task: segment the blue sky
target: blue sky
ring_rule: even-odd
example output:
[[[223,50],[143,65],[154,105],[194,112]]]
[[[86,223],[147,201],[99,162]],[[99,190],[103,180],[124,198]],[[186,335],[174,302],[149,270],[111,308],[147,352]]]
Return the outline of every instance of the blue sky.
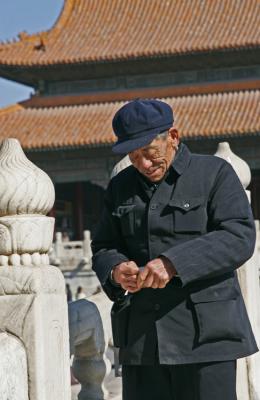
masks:
[[[33,33],[48,29],[54,24],[62,9],[64,0],[0,0],[0,42],[16,38],[18,33],[25,30],[28,33]],[[0,78],[0,108],[17,102],[18,101],[28,98],[32,90],[26,86],[14,83]]]

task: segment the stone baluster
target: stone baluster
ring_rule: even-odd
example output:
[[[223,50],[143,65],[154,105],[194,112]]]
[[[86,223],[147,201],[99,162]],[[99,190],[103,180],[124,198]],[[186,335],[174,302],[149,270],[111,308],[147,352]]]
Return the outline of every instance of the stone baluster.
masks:
[[[246,262],[238,271],[238,275],[243,295],[251,323],[258,345],[260,345],[260,298],[259,275],[259,248],[258,250],[259,242],[259,221],[256,221],[257,235],[257,243],[255,251],[251,259]],[[258,353],[249,357],[238,360],[237,388],[238,400],[260,400],[260,382],[259,378],[260,364],[260,354]],[[228,143],[224,142],[219,144],[218,149],[215,155],[227,160],[231,164],[238,176],[245,190],[251,180],[251,174],[250,169],[246,162],[237,156],[232,152]],[[250,201],[250,192],[246,190],[249,199]]]
[[[90,266],[90,262],[92,257],[91,242],[90,231],[86,230],[84,231],[83,248],[83,259],[82,261]]]
[[[68,318],[64,279],[60,271],[56,268],[49,265],[48,252],[52,243],[54,219],[46,216],[53,205],[55,196],[53,184],[48,176],[27,159],[17,139],[6,139],[2,144],[0,151],[0,398],[11,400],[67,400],[71,398],[69,370],[69,353]]]
[[[110,320],[110,315],[111,303],[104,293],[101,292],[86,299],[82,299],[69,303],[69,319],[70,341],[70,352],[74,357],[72,368],[73,374],[82,386],[78,396],[78,400],[102,400],[108,398],[108,392],[104,385],[104,380],[111,370],[111,364],[106,355],[108,343],[112,336]]]
[[[54,246],[55,260],[55,265],[60,265],[61,263],[61,259],[63,255],[63,250],[62,237],[62,233],[60,232],[56,232],[55,235],[55,241],[53,245]]]

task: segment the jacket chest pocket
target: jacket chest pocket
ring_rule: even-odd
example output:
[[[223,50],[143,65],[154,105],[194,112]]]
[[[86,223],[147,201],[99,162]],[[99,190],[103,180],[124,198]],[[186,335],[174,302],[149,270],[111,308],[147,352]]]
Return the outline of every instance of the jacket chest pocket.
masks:
[[[207,223],[207,211],[205,206],[203,197],[197,197],[195,198],[185,199],[175,198],[170,200],[169,206],[173,208],[173,228],[175,232],[205,232]]]
[[[133,205],[121,205],[116,208],[112,213],[112,215],[118,218],[120,223],[121,229],[123,236],[129,236],[134,235],[135,225],[135,211],[134,213],[135,204],[131,204]]]
[[[200,344],[212,341],[225,340],[241,340],[243,336],[242,328],[240,319],[238,303],[239,299],[239,294],[235,287],[231,286],[224,286],[226,287],[214,288],[208,288],[196,293],[191,293],[190,297],[195,314],[198,326],[197,340]]]

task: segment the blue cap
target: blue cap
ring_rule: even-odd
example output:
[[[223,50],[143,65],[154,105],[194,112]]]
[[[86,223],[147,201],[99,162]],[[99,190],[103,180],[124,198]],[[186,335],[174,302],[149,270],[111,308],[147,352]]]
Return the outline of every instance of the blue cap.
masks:
[[[172,127],[174,120],[172,108],[167,103],[157,100],[135,100],[126,104],[117,111],[113,119],[112,124],[114,132],[118,140],[112,148],[114,153],[125,154],[149,144],[156,136]]]

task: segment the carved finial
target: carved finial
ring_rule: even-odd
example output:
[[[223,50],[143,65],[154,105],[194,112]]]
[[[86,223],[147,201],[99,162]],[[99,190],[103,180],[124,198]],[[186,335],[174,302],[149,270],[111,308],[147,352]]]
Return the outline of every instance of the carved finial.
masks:
[[[26,40],[29,36],[27,32],[25,31],[20,32],[18,34],[18,38],[22,41]]]
[[[46,43],[45,36],[39,34],[35,41],[34,45],[34,49],[36,50],[40,50],[45,51],[46,49]]]
[[[54,223],[54,219],[45,216],[52,207],[55,199],[54,186],[48,175],[28,160],[23,151],[18,140],[14,139],[7,139],[3,141],[0,151],[0,265],[23,265],[27,266],[44,264],[45,266],[49,262],[47,254],[52,242]]]
[[[249,167],[247,163],[242,159],[233,153],[228,142],[222,142],[218,144],[217,152],[214,155],[224,159],[230,163],[237,174],[245,190],[251,181],[251,172]]]
[[[7,139],[3,141],[0,151],[0,216],[23,214],[37,214],[46,215],[53,206],[55,197],[54,188],[53,184],[48,175],[27,159],[17,139]]]

